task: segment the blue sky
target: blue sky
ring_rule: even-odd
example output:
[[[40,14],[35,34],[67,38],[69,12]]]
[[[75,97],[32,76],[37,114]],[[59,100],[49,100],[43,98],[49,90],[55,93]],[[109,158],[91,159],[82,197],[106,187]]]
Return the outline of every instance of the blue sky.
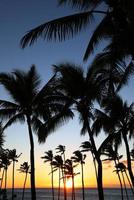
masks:
[[[46,42],[40,39],[32,46],[21,50],[19,43],[22,36],[29,30],[40,24],[49,20],[69,14],[73,13],[75,12],[68,7],[57,7],[57,0],[22,0],[1,0],[0,3],[0,47],[0,72],[12,72],[14,68],[28,70],[31,65],[35,64],[40,75],[42,80],[42,84],[46,82],[50,78],[52,74],[52,64],[60,63],[61,62],[70,61],[75,63],[82,64],[84,69],[88,66],[92,59],[92,56],[87,63],[83,64],[82,61],[82,57],[86,48],[87,42],[91,34],[94,29],[94,26],[92,26],[78,36],[62,43]],[[57,145],[62,144],[66,145],[69,150],[68,155],[74,150],[79,147],[81,142],[88,139],[88,137],[81,138],[79,135],[80,128],[76,118],[72,121],[69,124],[61,128],[51,135],[47,140],[46,144],[39,146],[37,142],[37,138],[35,136],[35,144],[36,156],[38,160],[44,151],[50,149],[54,149]],[[5,146],[12,149],[14,148],[18,149],[18,153],[23,152],[22,160],[29,160],[29,140],[27,132],[27,127],[24,125],[17,124],[9,128],[5,131],[6,137],[6,141]],[[134,98],[133,86],[134,82],[131,78],[130,84],[121,91],[122,96],[130,102],[132,102]],[[0,86],[0,98],[2,99],[7,98],[7,96],[3,89]],[[101,50],[102,45],[95,51],[98,52]],[[101,140],[97,138],[98,144],[99,144],[103,137],[102,135]]]

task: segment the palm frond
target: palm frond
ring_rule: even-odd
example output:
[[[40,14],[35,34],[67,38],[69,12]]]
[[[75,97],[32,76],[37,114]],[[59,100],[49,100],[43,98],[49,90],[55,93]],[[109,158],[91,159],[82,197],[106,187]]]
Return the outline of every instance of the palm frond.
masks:
[[[86,10],[94,8],[100,3],[100,0],[60,0],[58,1],[59,5],[66,5],[66,4],[72,7],[73,8],[77,8],[81,10]]]
[[[88,44],[83,60],[86,61],[91,53],[92,53],[94,49],[100,41],[100,40],[110,37],[113,33],[113,25],[111,19],[111,17],[107,14],[102,20],[99,24],[96,29],[92,35],[92,36]]]
[[[81,13],[78,13],[73,15],[67,16],[57,19],[51,21],[43,24],[31,30],[25,35],[22,38],[20,43],[22,48],[24,48],[28,45],[31,45],[40,37],[44,38],[42,39],[53,40],[57,40],[62,41],[66,39],[67,38],[73,37],[78,33],[92,21],[93,17],[92,12],[85,12]]]
[[[34,117],[32,123],[34,130],[35,130],[37,135],[38,135],[38,139],[39,143],[43,143],[47,140],[46,139],[50,133],[54,132],[57,128],[65,123],[71,118],[73,118],[73,114],[71,110],[67,109],[64,110],[60,113],[54,116],[49,119],[44,123],[42,123],[39,119],[35,118]]]
[[[117,88],[117,92],[125,85],[127,84],[130,78],[134,73],[134,63],[132,60],[128,65],[127,67],[126,65],[126,68],[122,78],[120,82],[120,83]]]
[[[8,121],[4,126],[3,128],[5,129],[10,126],[14,123],[20,122],[23,123],[25,122],[25,118],[24,113],[20,113],[16,114],[8,120]]]

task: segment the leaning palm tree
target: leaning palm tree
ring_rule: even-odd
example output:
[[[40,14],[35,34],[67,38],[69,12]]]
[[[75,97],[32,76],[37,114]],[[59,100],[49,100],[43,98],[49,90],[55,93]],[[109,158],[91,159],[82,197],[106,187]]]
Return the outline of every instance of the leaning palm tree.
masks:
[[[14,199],[14,180],[15,166],[15,162],[18,162],[18,158],[20,157],[22,153],[18,155],[16,153],[16,149],[12,149],[14,150],[9,150],[9,159],[13,162],[13,166],[12,179],[12,200]]]
[[[82,179],[81,177],[82,183],[82,190],[83,200],[85,200],[85,196],[84,185],[84,174],[83,165],[85,164],[85,160],[86,156],[84,153],[84,156],[81,152],[81,151],[78,150],[72,153],[75,155],[70,158],[74,161],[72,162],[79,163],[80,163],[81,167],[81,171]]]
[[[57,150],[56,153],[60,153],[63,157],[63,161],[65,165],[65,159],[66,161],[65,154],[65,146],[63,145],[57,145],[59,146],[55,149]],[[64,192],[64,199],[66,200],[67,196],[66,187],[66,177],[63,176]],[[64,173],[64,167],[63,169],[63,175]]]
[[[20,169],[17,170],[21,172],[19,173],[25,173],[25,178],[23,187],[22,200],[24,200],[24,196],[26,183],[27,179],[28,173],[30,174],[31,173],[30,170],[30,164],[29,166],[28,162],[24,162],[24,163],[20,165]]]
[[[54,173],[53,169],[54,171],[53,166],[53,158],[54,160],[53,152],[50,150],[44,153],[46,154],[40,158],[44,160],[44,163],[49,162],[50,163],[51,171],[51,178],[52,190],[52,194],[53,200],[54,200],[54,187],[53,174]]]
[[[54,77],[52,77],[44,87],[40,91],[39,88],[40,82],[40,78],[34,66],[32,66],[28,72],[23,71],[19,70],[16,70],[12,73],[0,73],[0,84],[3,86],[10,96],[11,101],[5,100],[0,100],[0,117],[6,121],[5,128],[18,121],[22,123],[26,121],[28,129],[29,136],[30,142],[30,155],[31,177],[31,190],[32,200],[36,200],[35,179],[35,170],[34,153],[34,149],[33,130],[38,136],[39,142],[45,142],[47,135],[44,131],[44,125],[48,130],[49,122],[49,118],[56,123],[55,113],[58,113],[58,109],[60,106],[62,110],[62,105],[59,105],[58,108],[56,103],[53,104],[50,100],[52,98],[48,98],[52,92],[50,85]],[[61,113],[58,115],[58,119],[64,118],[65,120],[69,115],[67,110],[65,114]],[[47,128],[44,124],[44,121],[48,121]],[[52,131],[54,128],[54,126],[51,126]]]

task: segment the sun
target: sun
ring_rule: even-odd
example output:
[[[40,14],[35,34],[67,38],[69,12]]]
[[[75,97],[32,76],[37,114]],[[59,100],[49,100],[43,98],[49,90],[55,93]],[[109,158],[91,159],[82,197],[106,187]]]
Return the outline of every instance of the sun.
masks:
[[[70,179],[66,181],[66,188],[72,188],[72,180]]]

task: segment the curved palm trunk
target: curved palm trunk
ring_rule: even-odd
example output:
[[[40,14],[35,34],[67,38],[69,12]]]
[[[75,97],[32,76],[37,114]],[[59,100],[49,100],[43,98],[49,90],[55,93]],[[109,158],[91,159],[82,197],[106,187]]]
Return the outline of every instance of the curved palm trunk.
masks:
[[[15,161],[13,161],[13,169],[12,182],[12,200],[14,199],[14,177],[15,165]]]
[[[29,116],[27,116],[27,121],[29,134],[30,144],[31,149],[30,150],[30,157],[31,171],[31,181],[30,179],[31,183],[31,198],[32,200],[36,200],[36,196],[35,181],[35,170],[34,155],[34,144],[32,132],[31,125],[31,120]]]
[[[97,151],[94,139],[89,126],[88,120],[84,121],[86,122],[88,132],[91,143],[92,144],[93,152],[95,156],[95,158],[97,162],[98,166],[97,181],[97,185],[99,200],[104,200],[104,193],[103,189],[102,174],[102,162],[100,158],[100,156]]]
[[[127,159],[127,166],[129,174],[133,187],[134,187],[134,176],[132,170],[131,160],[129,147],[127,139],[126,133],[123,133],[123,137],[126,149]]]
[[[27,172],[25,178],[24,183],[22,196],[22,200],[24,200],[25,187],[27,179],[27,174],[28,174]]]
[[[84,185],[84,177],[83,164],[81,162],[81,166],[82,178],[82,190],[83,200],[85,200],[85,196]]]
[[[52,189],[52,196],[53,200],[54,200],[54,187],[53,174],[53,168],[51,163],[51,170],[52,176],[51,177]]]
[[[118,170],[117,169],[117,173],[120,184],[121,192],[121,196],[122,200],[124,200],[123,192],[123,188],[121,178]],[[117,164],[116,159],[115,161],[114,159],[115,167]]]

